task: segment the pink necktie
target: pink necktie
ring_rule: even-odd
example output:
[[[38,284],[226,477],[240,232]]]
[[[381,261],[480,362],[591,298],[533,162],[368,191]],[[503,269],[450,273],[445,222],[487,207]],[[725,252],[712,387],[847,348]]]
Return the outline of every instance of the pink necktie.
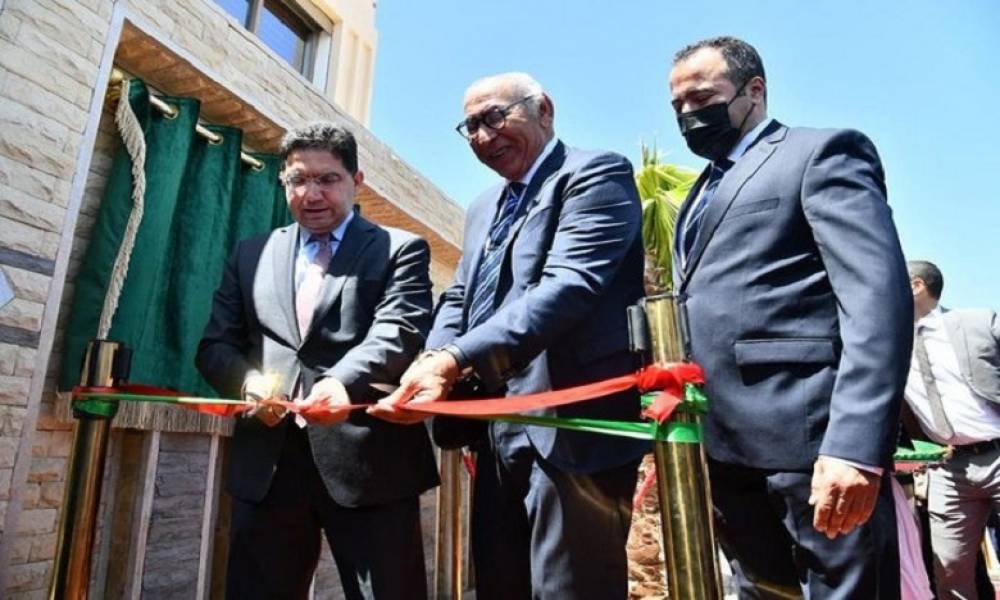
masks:
[[[313,238],[309,241],[318,243],[319,247],[311,263],[306,267],[305,272],[296,294],[296,313],[300,336],[304,340],[311,324],[324,276],[332,256],[329,240],[318,241]],[[297,404],[303,402],[305,398],[301,378],[298,382],[294,400]],[[295,415],[295,422],[297,426],[304,428],[308,424],[301,415]]]
[[[304,275],[296,295],[296,313],[300,335],[304,339],[311,323],[325,274],[332,255],[329,241],[318,241],[319,248],[310,264],[306,267]]]

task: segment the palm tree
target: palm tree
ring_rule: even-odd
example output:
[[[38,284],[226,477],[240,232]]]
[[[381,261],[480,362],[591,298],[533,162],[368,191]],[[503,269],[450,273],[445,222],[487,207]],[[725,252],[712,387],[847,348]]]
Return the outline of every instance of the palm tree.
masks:
[[[661,163],[654,144],[652,149],[644,145],[641,149],[642,166],[637,172],[635,178],[642,204],[642,236],[647,257],[646,280],[647,294],[654,294],[670,291],[672,287],[672,250],[675,225],[680,206],[698,177],[697,171],[684,167]]]

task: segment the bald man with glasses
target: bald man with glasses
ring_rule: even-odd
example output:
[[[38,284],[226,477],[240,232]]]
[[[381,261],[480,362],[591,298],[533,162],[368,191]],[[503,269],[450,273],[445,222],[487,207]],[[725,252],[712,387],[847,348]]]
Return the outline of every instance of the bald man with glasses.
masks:
[[[444,399],[459,380],[467,389],[453,395],[466,398],[470,384],[488,396],[515,396],[570,387],[621,375],[635,368],[629,349],[625,308],[643,296],[643,258],[640,205],[629,161],[614,153],[570,149],[554,136],[554,104],[539,84],[527,74],[509,73],[477,81],[465,92],[464,118],[457,128],[479,160],[503,179],[473,202],[467,214],[463,253],[454,282],[442,295],[425,353],[404,373],[399,391],[371,413],[404,423],[418,418],[391,404]],[[435,423],[435,441],[450,448],[469,443],[478,450],[471,530],[478,600],[544,598],[623,598],[627,597],[626,543],[639,458],[648,450],[648,443],[594,434],[495,422],[479,430],[448,427],[442,420]],[[555,416],[637,420],[640,410],[638,393],[633,390],[543,413]]]

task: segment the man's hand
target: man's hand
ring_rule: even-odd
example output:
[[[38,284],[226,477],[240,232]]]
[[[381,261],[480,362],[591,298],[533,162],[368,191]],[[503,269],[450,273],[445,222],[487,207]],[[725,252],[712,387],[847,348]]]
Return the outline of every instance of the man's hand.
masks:
[[[266,425],[272,427],[280,423],[287,412],[285,408],[272,404],[267,404],[266,401],[287,401],[287,397],[283,394],[277,394],[278,380],[274,376],[255,373],[247,376],[243,386],[243,398],[245,402],[257,405],[247,413],[251,416],[254,416]]]
[[[367,411],[371,415],[396,424],[414,424],[425,420],[429,415],[400,408],[409,403],[433,402],[446,399],[459,375],[458,365],[451,353],[443,351],[435,351],[424,354],[413,363],[402,376],[399,389],[381,400]]]
[[[350,412],[350,401],[346,389],[338,379],[331,377],[327,377],[317,381],[313,386],[308,397],[297,406],[301,407],[298,412],[309,424],[320,425],[329,425],[346,420]]]
[[[839,535],[851,532],[854,528],[867,522],[874,510],[880,486],[881,476],[864,471],[830,457],[820,456],[814,465],[809,504],[815,506],[814,527],[832,540]]]

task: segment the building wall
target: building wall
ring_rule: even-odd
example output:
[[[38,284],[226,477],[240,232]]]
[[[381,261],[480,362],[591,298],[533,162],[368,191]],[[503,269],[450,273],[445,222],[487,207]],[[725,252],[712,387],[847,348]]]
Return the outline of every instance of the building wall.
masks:
[[[117,138],[108,112],[102,109],[112,61],[123,27],[137,27],[207,74],[209,80],[246,100],[280,126],[321,118],[342,122],[356,131],[370,189],[453,245],[460,243],[462,211],[327,98],[327,91],[313,86],[223,13],[211,0],[156,2],[121,0],[7,0],[0,2],[0,267],[12,284],[16,298],[0,312],[0,598],[43,598],[51,567],[70,442],[70,425],[56,418],[53,381],[60,362],[61,331],[76,272],[104,186]],[[149,516],[145,565],[136,584],[152,596],[177,594],[184,598],[197,587],[195,560],[203,549],[202,537],[207,479],[217,466],[208,462],[208,436],[165,433],[157,436],[156,453],[147,464],[121,451],[135,446],[119,443],[118,455],[110,463],[105,499],[112,507],[103,513],[110,531],[98,540],[100,558],[114,557],[112,566],[94,572],[95,582],[120,591],[130,583],[120,562],[134,560],[128,551],[135,517]],[[358,39],[370,47],[369,69],[374,66],[374,7],[368,20],[358,20]],[[332,1],[315,3],[327,15],[349,21],[351,6],[369,3]],[[439,286],[449,278],[455,262],[436,256],[432,271]],[[368,108],[369,92],[345,103]],[[134,75],[154,74],[163,65],[147,64]],[[128,518],[114,513],[115,506],[127,508]],[[150,483],[152,495],[139,496]],[[180,574],[172,580],[164,574],[170,571]]]

